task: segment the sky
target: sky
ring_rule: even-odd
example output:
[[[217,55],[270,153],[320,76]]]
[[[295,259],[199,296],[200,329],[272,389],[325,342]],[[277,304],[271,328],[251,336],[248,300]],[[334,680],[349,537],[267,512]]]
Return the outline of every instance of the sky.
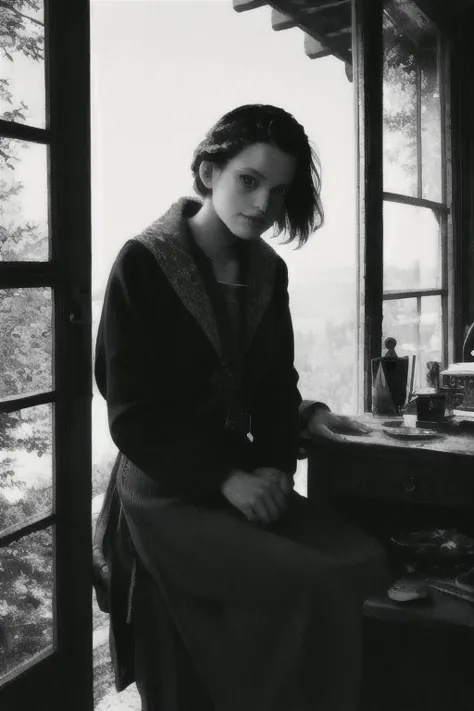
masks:
[[[355,164],[353,86],[346,78],[343,63],[333,57],[311,60],[304,54],[303,33],[297,28],[276,33],[271,26],[271,10],[268,6],[237,14],[230,0],[157,0],[153,1],[95,0],[91,4],[92,52],[92,129],[94,288],[103,286],[112,262],[123,243],[162,214],[178,196],[193,195],[190,168],[192,153],[211,125],[225,112],[238,105],[252,102],[273,103],[290,111],[303,124],[321,159],[326,225],[298,253],[290,246],[280,250],[289,265],[290,278],[327,270],[344,269],[355,274],[356,251]]]
[[[233,10],[232,0],[91,0],[91,22],[93,269],[94,294],[103,291],[110,267],[122,244],[164,212],[175,198],[192,193],[189,164],[194,149],[213,122],[226,111],[242,103],[258,101],[279,104],[293,113],[303,124],[321,156],[326,224],[299,253],[287,246],[279,250],[289,264],[290,283],[306,279],[355,281],[356,261],[356,202],[355,123],[353,85],[346,78],[343,63],[333,57],[310,60],[304,53],[302,30],[296,28],[275,33],[271,26],[271,8],[266,6],[242,13]],[[437,226],[422,229],[423,217],[416,208],[405,208],[390,216],[384,248],[386,265],[404,268],[417,258],[429,275],[437,261]],[[11,201],[10,212],[44,224],[46,220],[47,166],[45,146],[33,145],[21,150],[21,160],[14,175],[26,185],[20,200]],[[2,78],[14,77],[14,94],[28,104],[27,124],[44,126],[44,67],[15,52],[15,62],[2,61]],[[5,169],[1,178],[12,179],[12,173]],[[412,248],[414,235],[417,239],[417,255]]]

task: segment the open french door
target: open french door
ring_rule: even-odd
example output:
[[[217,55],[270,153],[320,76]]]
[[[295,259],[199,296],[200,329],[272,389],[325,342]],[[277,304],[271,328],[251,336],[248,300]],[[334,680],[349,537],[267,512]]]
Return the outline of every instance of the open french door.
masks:
[[[91,539],[91,228],[90,167],[89,0],[8,0],[0,3],[0,708],[4,711],[90,711],[92,707],[92,637],[90,563]]]

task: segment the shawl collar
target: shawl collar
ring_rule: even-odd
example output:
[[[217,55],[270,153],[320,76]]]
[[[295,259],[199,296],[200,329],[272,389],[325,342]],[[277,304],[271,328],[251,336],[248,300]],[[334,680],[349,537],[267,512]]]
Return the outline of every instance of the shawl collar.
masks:
[[[225,359],[213,306],[203,278],[195,260],[194,253],[197,248],[193,243],[188,226],[187,219],[198,211],[202,203],[197,200],[189,198],[181,198],[160,218],[153,223],[135,238],[148,248],[184,305],[197,321],[203,330],[223,363]],[[247,294],[245,328],[243,355],[249,347],[262,316],[272,297],[273,291],[277,256],[274,250],[262,240],[244,244],[247,251]]]

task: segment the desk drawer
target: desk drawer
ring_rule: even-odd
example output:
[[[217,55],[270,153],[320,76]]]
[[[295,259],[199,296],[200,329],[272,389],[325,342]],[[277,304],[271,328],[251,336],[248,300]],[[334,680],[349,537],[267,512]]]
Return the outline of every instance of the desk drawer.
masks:
[[[363,457],[339,467],[336,462],[329,473],[328,487],[330,496],[349,496],[412,503],[424,503],[438,506],[474,508],[474,468],[460,467],[452,467],[451,471],[436,467],[422,468],[405,462],[397,466],[384,459]]]

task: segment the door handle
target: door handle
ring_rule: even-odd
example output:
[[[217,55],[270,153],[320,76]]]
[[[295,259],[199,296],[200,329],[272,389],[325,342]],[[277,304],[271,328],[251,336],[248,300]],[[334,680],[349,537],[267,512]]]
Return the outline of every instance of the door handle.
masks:
[[[416,491],[417,487],[417,482],[415,478],[416,477],[408,477],[408,478],[402,481],[401,482],[401,486],[403,490],[407,493],[412,493]]]
[[[75,326],[81,325],[85,325],[85,321],[82,319],[77,317],[75,313],[70,311],[69,316],[69,320],[72,325],[77,325]]]

